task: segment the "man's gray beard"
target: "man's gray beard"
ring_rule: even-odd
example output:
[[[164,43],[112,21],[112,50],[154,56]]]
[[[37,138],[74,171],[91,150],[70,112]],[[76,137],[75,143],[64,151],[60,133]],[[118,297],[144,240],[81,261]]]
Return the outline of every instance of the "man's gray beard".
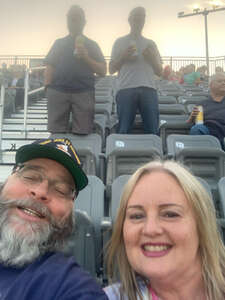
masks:
[[[74,219],[73,212],[62,222],[57,221],[52,215],[49,209],[45,205],[40,202],[35,201],[31,199],[10,200],[4,199],[0,194],[0,262],[3,264],[8,266],[21,267],[32,262],[37,258],[47,252],[53,252],[62,250],[66,241],[73,231]],[[45,220],[38,222],[27,221],[12,213],[12,209],[17,209],[18,206],[29,208],[39,212],[41,215],[45,216]]]

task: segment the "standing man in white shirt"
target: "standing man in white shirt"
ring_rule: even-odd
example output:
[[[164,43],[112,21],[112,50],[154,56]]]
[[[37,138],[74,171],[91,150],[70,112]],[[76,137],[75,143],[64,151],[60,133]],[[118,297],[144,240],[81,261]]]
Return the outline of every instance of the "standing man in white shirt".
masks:
[[[158,100],[154,76],[156,75],[161,76],[162,67],[160,55],[156,45],[153,41],[142,36],[142,32],[145,22],[145,9],[142,7],[135,7],[130,13],[128,19],[130,27],[130,32],[128,35],[118,38],[113,45],[109,70],[110,74],[118,73],[118,90],[116,98],[118,118],[119,118],[119,124],[117,129],[117,133],[122,133],[126,134],[131,132],[137,111],[138,108],[139,110],[143,121],[144,133],[158,134],[159,118]]]

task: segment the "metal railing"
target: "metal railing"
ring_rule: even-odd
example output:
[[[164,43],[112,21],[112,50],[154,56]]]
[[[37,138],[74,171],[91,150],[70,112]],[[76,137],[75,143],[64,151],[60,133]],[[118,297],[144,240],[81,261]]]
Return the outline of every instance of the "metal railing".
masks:
[[[2,148],[2,138],[3,124],[4,112],[4,108],[5,92],[5,88],[3,84],[1,86],[0,102],[0,152]]]
[[[0,66],[2,63],[6,63],[8,67],[11,65],[26,65],[27,68],[37,67],[39,66],[43,66],[45,56],[43,55],[0,55]],[[203,65],[206,65],[206,59],[205,57],[183,56],[162,56],[162,59],[163,65],[169,65],[171,66],[173,70],[177,71],[181,67],[185,66],[189,64],[195,64],[196,67],[199,67]],[[225,71],[225,56],[219,56],[217,57],[210,57],[209,60],[209,74],[212,75],[215,71],[215,67],[218,66],[222,67]],[[111,56],[105,56],[106,62],[109,63],[110,57]]]
[[[27,68],[26,72],[25,70],[24,90],[24,112],[23,129],[25,139],[27,136],[27,125],[28,105],[28,99],[30,95],[33,95],[42,91],[44,91],[44,86],[33,90],[29,91],[29,79],[30,73],[34,70],[41,70],[46,68],[42,66],[42,67]],[[1,85],[0,102],[0,148],[1,150],[1,146],[3,127],[4,113],[5,93],[5,88],[4,84]]]
[[[46,56],[42,55],[0,55],[0,64],[5,63],[7,66],[8,67],[12,65],[24,65],[28,68],[31,68],[37,66],[41,66],[43,65],[44,57]]]
[[[24,130],[25,136],[26,138],[27,128],[27,123],[28,105],[28,99],[29,95],[32,95],[44,90],[44,86],[33,90],[31,91],[29,91],[29,78],[30,72],[34,71],[35,70],[41,70],[46,68],[42,66],[43,67],[36,67],[27,69],[25,74],[24,89]]]
[[[172,57],[164,56],[166,57],[162,57],[163,64],[166,65],[170,65],[174,71],[176,71],[180,69],[180,67],[183,67],[189,64],[194,64],[196,67],[197,68],[201,66],[206,65],[206,58],[204,57]],[[216,57],[213,57],[209,58],[209,73],[211,76],[214,72],[215,74],[215,68],[218,66],[222,67],[225,71],[225,56],[220,56]]]

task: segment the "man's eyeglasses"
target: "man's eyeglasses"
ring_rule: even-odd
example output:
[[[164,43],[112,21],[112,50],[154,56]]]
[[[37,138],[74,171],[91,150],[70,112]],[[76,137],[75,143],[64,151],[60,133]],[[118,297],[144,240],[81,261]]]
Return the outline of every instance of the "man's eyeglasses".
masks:
[[[51,179],[48,178],[44,173],[39,170],[37,166],[30,165],[24,164],[17,164],[13,170],[24,183],[30,186],[37,186],[43,182],[45,180],[49,181],[48,182],[48,189],[50,193],[54,196],[58,198],[63,198],[72,199],[75,197],[76,193],[75,189],[68,183],[67,182]]]

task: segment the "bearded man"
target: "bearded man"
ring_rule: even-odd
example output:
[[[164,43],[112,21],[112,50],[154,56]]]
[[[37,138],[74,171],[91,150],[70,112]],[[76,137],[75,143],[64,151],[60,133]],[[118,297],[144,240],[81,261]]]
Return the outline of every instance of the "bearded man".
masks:
[[[16,163],[11,174],[1,188],[0,195],[0,299],[11,300],[81,300],[107,299],[104,293],[94,280],[76,264],[73,258],[64,256],[61,252],[65,242],[72,232],[74,222],[73,213],[73,205],[79,191],[87,185],[88,180],[80,165],[80,161],[72,144],[68,139],[49,139],[37,141],[31,144],[20,147],[16,154]]]

